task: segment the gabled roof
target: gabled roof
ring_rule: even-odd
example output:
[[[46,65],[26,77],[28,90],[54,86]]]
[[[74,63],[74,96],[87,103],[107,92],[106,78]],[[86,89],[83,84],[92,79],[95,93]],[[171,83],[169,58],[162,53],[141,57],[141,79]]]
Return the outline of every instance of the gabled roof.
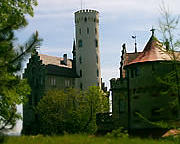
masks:
[[[40,60],[42,60],[42,62],[45,66],[46,65],[50,64],[62,67],[72,68],[72,60],[68,59],[67,60],[67,65],[61,64],[61,62],[59,62],[64,60],[64,58],[53,56],[51,56],[43,54],[37,54],[40,56]]]
[[[140,53],[137,57],[138,58],[136,58],[129,63],[127,64],[130,65],[136,63],[144,62],[153,61],[167,61],[171,60],[170,56],[165,52],[165,48],[164,48],[162,43],[155,37],[152,35],[150,39],[146,45],[143,51],[143,52]]]
[[[51,56],[43,54],[39,54],[37,55],[41,58],[39,59],[42,60],[42,64],[44,64],[47,70],[47,74],[60,76],[73,78],[77,78],[79,77],[76,73],[72,68],[72,61],[71,59],[67,59],[67,65],[66,65],[60,62],[64,60],[64,58],[53,56]]]

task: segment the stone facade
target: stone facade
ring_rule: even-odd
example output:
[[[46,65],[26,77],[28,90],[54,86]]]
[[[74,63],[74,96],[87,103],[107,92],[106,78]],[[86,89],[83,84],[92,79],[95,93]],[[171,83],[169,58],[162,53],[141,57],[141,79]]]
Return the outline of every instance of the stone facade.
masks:
[[[160,84],[157,78],[160,77],[164,77],[165,75],[173,70],[172,64],[169,64],[170,58],[168,54],[163,52],[162,49],[164,49],[163,45],[152,35],[146,46],[142,52],[136,53],[126,53],[125,45],[123,45],[122,55],[121,57],[120,78],[116,79],[114,78],[110,80],[111,85],[112,97],[112,115],[114,122],[116,126],[123,126],[124,128],[135,129],[139,129],[154,128],[157,127],[149,123],[140,116],[142,116],[146,119],[152,122],[155,121],[168,120],[172,120],[176,119],[178,115],[178,111],[169,108],[169,103],[176,99],[178,97],[167,95],[162,95],[160,91],[164,88]]]

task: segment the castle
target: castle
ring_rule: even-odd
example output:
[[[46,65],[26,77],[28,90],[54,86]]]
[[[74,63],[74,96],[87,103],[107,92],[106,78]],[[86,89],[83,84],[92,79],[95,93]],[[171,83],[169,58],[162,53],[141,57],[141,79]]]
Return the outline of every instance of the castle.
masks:
[[[99,12],[94,10],[81,10],[76,12],[75,13],[75,33],[76,37],[73,43],[73,59],[68,59],[67,54],[63,54],[63,58],[45,55],[37,52],[33,53],[26,68],[24,73],[24,77],[27,78],[29,84],[32,90],[31,95],[28,96],[29,102],[23,106],[23,130],[25,133],[29,131],[33,131],[36,127],[38,116],[34,113],[34,108],[38,103],[42,97],[45,91],[54,88],[59,89],[63,89],[69,87],[75,88],[83,90],[87,89],[90,86],[99,86],[101,89],[101,85],[104,86],[101,82],[100,56],[99,45]]]
[[[142,52],[138,52],[135,45],[135,53],[127,53],[125,44],[123,44],[120,66],[120,78],[116,79],[114,78],[110,80],[110,89],[112,93],[112,117],[113,123],[110,124],[116,127],[122,127],[129,129],[139,129],[154,128],[155,126],[149,124],[141,119],[139,115],[141,115],[151,121],[164,120],[173,120],[177,118],[178,114],[177,108],[169,108],[169,103],[173,101],[177,98],[177,95],[161,95],[160,91],[164,88],[157,82],[157,77],[162,77],[173,70],[173,66],[169,63],[171,60],[170,56],[165,52],[167,47],[165,48],[161,42],[154,36],[154,32],[152,29],[152,35]],[[82,10],[75,12],[75,39],[73,43],[73,59],[68,59],[67,54],[63,54],[63,58],[45,55],[35,52],[30,59],[25,70],[24,77],[27,78],[32,90],[31,95],[28,96],[29,102],[23,106],[23,132],[33,131],[33,129],[37,128],[36,124],[38,117],[34,112],[34,108],[43,96],[44,92],[52,88],[63,89],[69,87],[77,88],[83,90],[87,89],[90,86],[95,85],[103,88],[104,86],[101,81],[100,57],[99,44],[99,13],[94,10]]]
[[[112,116],[114,123],[116,127],[122,127],[126,128],[130,130],[145,129],[154,129],[158,127],[152,124],[155,121],[170,121],[178,119],[178,109],[176,104],[173,108],[172,102],[177,102],[178,96],[177,92],[163,95],[161,92],[170,88],[164,86],[159,82],[158,78],[162,78],[175,69],[172,63],[172,57],[167,53],[169,46],[167,43],[166,48],[154,35],[154,30],[151,36],[144,49],[142,52],[137,52],[136,47],[134,53],[128,53],[126,50],[126,46],[124,43],[122,47],[122,52],[120,66],[120,78],[116,79],[114,78],[110,80],[111,89],[112,93]],[[175,55],[178,56],[180,52],[175,52]]]

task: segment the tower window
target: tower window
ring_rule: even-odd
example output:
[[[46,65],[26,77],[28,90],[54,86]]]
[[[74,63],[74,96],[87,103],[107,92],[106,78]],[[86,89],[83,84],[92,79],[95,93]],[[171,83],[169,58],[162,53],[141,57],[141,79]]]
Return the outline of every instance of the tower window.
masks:
[[[98,47],[98,40],[96,38],[95,42],[95,46]]]
[[[96,22],[96,18],[94,18],[94,22]]]
[[[87,18],[85,17],[84,21],[87,22]]]
[[[79,34],[81,34],[81,27],[79,30]]]
[[[79,40],[78,43],[78,47],[82,47],[82,40]]]
[[[98,65],[98,55],[96,55],[96,61]]]
[[[99,70],[97,70],[97,77],[99,77]]]
[[[97,28],[95,28],[95,34],[97,34]]]
[[[89,34],[89,28],[87,28],[87,34]]]
[[[82,77],[82,70],[80,70],[80,77]]]
[[[82,63],[82,59],[80,55],[79,59],[80,65]]]

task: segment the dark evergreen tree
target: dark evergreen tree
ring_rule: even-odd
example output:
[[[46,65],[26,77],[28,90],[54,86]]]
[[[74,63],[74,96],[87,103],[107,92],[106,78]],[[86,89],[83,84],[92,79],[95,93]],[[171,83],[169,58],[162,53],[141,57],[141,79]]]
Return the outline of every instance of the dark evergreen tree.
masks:
[[[38,38],[38,32],[32,35],[32,36],[24,45],[18,46],[15,45],[15,39],[14,31],[26,26],[27,24],[25,17],[26,14],[33,16],[33,6],[37,5],[37,0],[0,0],[0,131],[11,128],[16,124],[16,120],[20,118],[20,114],[17,113],[16,109],[16,105],[22,103],[26,101],[25,97],[30,93],[30,88],[25,79],[20,79],[22,78],[16,74],[22,68],[21,64],[23,60],[28,54],[32,52],[40,45],[41,39]]]

